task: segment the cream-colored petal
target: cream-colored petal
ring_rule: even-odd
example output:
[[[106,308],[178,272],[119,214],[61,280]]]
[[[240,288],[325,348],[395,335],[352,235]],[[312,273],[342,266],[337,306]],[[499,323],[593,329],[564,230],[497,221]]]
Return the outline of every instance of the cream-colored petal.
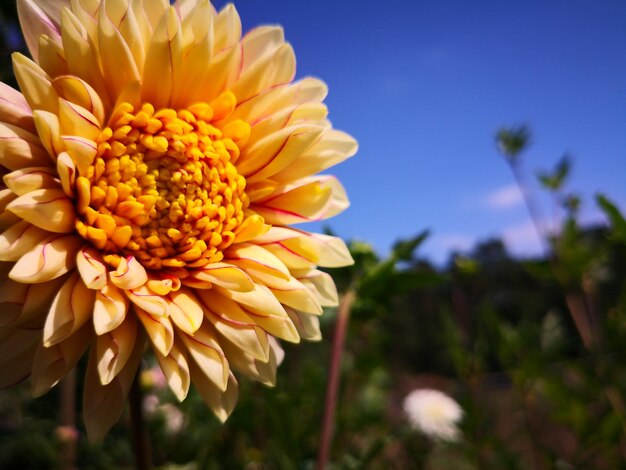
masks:
[[[243,269],[251,275],[259,277],[268,276],[275,277],[285,280],[289,280],[291,276],[290,272],[283,262],[269,251],[262,247],[254,244],[241,243],[233,245],[225,252],[225,262],[233,264]]]
[[[93,318],[94,328],[97,335],[102,335],[115,329],[123,322],[127,315],[129,307],[129,301],[123,291],[112,284],[108,284],[96,292],[93,314]]]
[[[135,311],[137,316],[141,321],[153,346],[163,355],[168,355],[174,343],[174,331],[173,326],[168,317],[159,316],[155,316],[135,306]]]
[[[104,106],[100,97],[94,89],[85,81],[75,76],[69,75],[57,76],[52,80],[52,84],[60,97],[89,111],[99,123],[104,122]]]
[[[169,316],[176,326],[189,335],[193,335],[200,327],[204,316],[202,308],[199,304],[199,301],[191,291],[183,288],[170,294],[168,310]]]
[[[146,50],[146,42],[144,42],[144,37],[143,28],[141,24],[143,9],[137,1],[119,0],[109,0],[104,4],[104,10],[113,26],[118,30],[121,36],[128,47],[138,71],[142,71]],[[140,13],[138,21],[137,12]]]
[[[296,328],[300,337],[305,340],[312,341],[320,341],[322,337],[320,328],[319,317],[301,312],[291,309],[286,309],[289,316]]]
[[[190,373],[188,361],[183,351],[179,348],[175,342],[167,356],[162,355],[158,349],[154,348],[154,353],[165,376],[169,387],[172,391],[178,400],[182,402],[186,397],[188,393],[190,384]]]
[[[60,182],[53,169],[46,167],[28,167],[23,169],[17,170],[5,175],[3,179],[7,187],[13,191],[16,195],[21,196],[37,189],[60,188]]]
[[[53,387],[75,366],[86,350],[93,336],[93,332],[87,327],[83,327],[70,337],[57,344],[47,347],[40,343],[35,354],[32,367],[31,390],[33,397],[38,397],[49,391]]]
[[[27,167],[52,166],[52,161],[42,146],[38,136],[19,127],[8,124],[4,124],[0,123],[0,164],[10,170],[17,170]]]
[[[307,102],[300,104],[284,108],[275,113],[265,116],[261,119],[253,122],[251,127],[250,140],[255,142],[281,130],[283,128],[299,125],[314,124],[321,126],[325,125],[328,112],[327,108],[323,103],[313,102]],[[322,139],[323,132],[316,142],[313,143],[309,149],[316,145]],[[290,165],[285,171],[294,165]],[[303,158],[299,155],[298,160]]]
[[[32,112],[27,102],[22,94],[5,83],[0,82],[0,122],[18,127],[32,133],[36,132],[32,118]]]
[[[129,360],[134,348],[135,341],[137,337],[138,325],[137,319],[132,315],[128,315],[125,319],[117,328],[113,329],[106,333],[97,336],[96,341],[96,349],[98,373],[102,385],[108,385],[122,370]]]
[[[86,177],[89,168],[96,156],[97,152],[97,146],[92,140],[77,136],[61,136],[61,140],[66,148],[68,153],[74,162],[78,171],[78,175]]]
[[[257,238],[256,242],[275,255],[290,269],[313,269],[319,260],[320,254],[320,248],[318,243],[307,232],[285,227],[278,227],[274,226],[264,235]]]
[[[241,269],[230,264],[224,263],[211,263],[203,268],[195,270],[191,273],[191,277],[196,280],[206,282],[217,285],[226,289],[239,291],[243,292],[252,290],[254,286],[252,281],[248,275]]]
[[[84,245],[84,240],[74,235],[55,235],[44,240],[26,253],[16,262],[9,274],[9,277],[19,282],[32,283],[37,283],[46,282],[56,278],[64,274],[70,270],[75,266],[75,259],[79,249]]]
[[[32,249],[44,239],[49,237],[50,233],[33,225],[23,220],[4,231],[0,236],[0,261],[16,261],[24,254]]]
[[[318,261],[318,265],[324,267],[342,267],[354,264],[354,261],[344,241],[338,237],[323,234],[311,233],[312,238],[317,242],[320,249],[320,256]]]
[[[167,316],[168,304],[166,300],[160,295],[155,293],[145,286],[140,287],[135,289],[124,291],[133,304],[154,316],[161,317]]]
[[[50,77],[37,64],[20,53],[15,53],[12,55],[13,61],[13,69],[20,88],[31,109],[36,110],[42,110],[56,113],[58,110],[58,95],[52,86]]]
[[[226,390],[228,384],[229,368],[228,363],[223,353],[219,344],[216,340],[216,334],[210,325],[205,322],[192,336],[181,332],[180,337],[190,356],[205,376],[222,391]]]
[[[254,290],[247,292],[240,292],[232,291],[215,286],[215,290],[226,297],[240,303],[248,311],[257,315],[267,316],[272,315],[286,317],[286,312],[269,288],[265,286],[255,283]]]
[[[64,0],[17,0],[17,12],[26,43],[32,56],[37,60],[39,48],[39,38],[43,33],[60,43],[60,12],[64,6],[69,6],[69,2]]]
[[[324,312],[316,296],[305,286],[294,278],[292,278],[288,281],[273,279],[271,284],[266,284],[271,289],[273,293],[280,302],[285,305],[309,314],[320,315]]]
[[[95,347],[92,347],[86,373],[83,397],[83,416],[89,440],[93,442],[101,440],[115,423],[120,419],[126,401],[127,396],[141,360],[145,339],[143,335],[139,335],[135,342],[134,348],[128,361],[123,369],[110,384],[103,386],[100,382],[97,366],[98,359]]]
[[[78,253],[76,259],[77,263],[77,267],[83,281],[88,288],[98,290],[107,286],[107,267],[104,263],[100,255],[100,252],[91,246],[85,245]]]
[[[35,190],[17,198],[8,205],[7,209],[23,219],[39,227],[51,232],[60,233],[70,233],[75,231],[75,221],[76,219],[74,207],[72,200],[67,197],[63,190],[59,189],[41,189]]]
[[[170,7],[161,19],[152,37],[146,57],[143,73],[143,92],[142,96],[145,101],[151,103],[157,108],[166,107],[170,105],[173,90],[178,86],[182,69],[182,44],[183,39],[178,17],[174,8]]]
[[[296,275],[296,277],[316,295],[321,306],[328,307],[333,307],[338,306],[338,293],[333,278],[328,273],[317,270],[312,270],[306,273]]]
[[[95,294],[93,290],[88,289],[84,284],[78,273],[74,272],[65,282],[53,300],[51,307],[44,326],[44,346],[49,347],[62,341],[70,336],[91,319],[94,305]]]
[[[233,373],[229,374],[225,391],[218,387],[207,377],[202,369],[194,363],[190,362],[190,369],[191,379],[202,398],[221,422],[225,422],[235,408],[238,397],[238,385]]]
[[[33,114],[34,121],[40,138],[40,143],[52,158],[52,162],[56,160],[56,155],[65,150],[65,147],[61,137],[59,120],[56,114],[45,111],[35,110]]]
[[[111,282],[121,289],[126,290],[136,289],[144,285],[148,280],[148,276],[145,269],[137,259],[131,255],[127,257],[121,258],[118,268],[114,271],[110,272],[110,278]]]
[[[228,4],[222,9],[214,19],[215,31],[215,36],[214,51],[221,51],[240,43],[242,30],[241,20],[237,11],[233,4]]]
[[[210,290],[198,292],[198,296],[204,307],[206,317],[214,326],[217,331],[233,343],[233,344],[253,357],[262,361],[267,360],[269,356],[268,335],[237,303],[218,294]]]

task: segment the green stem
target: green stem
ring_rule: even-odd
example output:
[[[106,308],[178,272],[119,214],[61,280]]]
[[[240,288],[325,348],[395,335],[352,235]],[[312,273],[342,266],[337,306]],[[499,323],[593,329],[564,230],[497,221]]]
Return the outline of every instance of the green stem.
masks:
[[[152,462],[149,442],[143,414],[143,396],[139,379],[140,378],[141,368],[139,368],[133,382],[129,395],[130,414],[133,450],[134,450],[136,466],[137,470],[150,470],[152,467]]]

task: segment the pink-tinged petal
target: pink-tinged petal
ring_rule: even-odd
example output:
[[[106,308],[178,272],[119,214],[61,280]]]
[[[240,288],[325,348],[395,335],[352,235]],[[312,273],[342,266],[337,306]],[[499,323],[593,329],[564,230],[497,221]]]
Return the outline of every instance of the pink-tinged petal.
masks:
[[[337,290],[333,279],[329,274],[318,270],[312,270],[306,273],[296,275],[296,277],[316,295],[321,306],[328,307],[333,307],[338,306],[339,303]]]
[[[65,150],[63,143],[60,137],[61,134],[59,120],[56,114],[45,111],[35,110],[33,114],[35,125],[39,134],[40,144],[44,147],[52,161],[55,161],[57,154]]]
[[[94,89],[85,81],[73,75],[58,76],[52,80],[52,84],[60,97],[89,111],[99,123],[104,122],[104,106],[100,97]]]
[[[278,280],[278,282],[273,282],[267,285],[276,297],[282,304],[309,314],[320,315],[324,312],[315,295],[305,286],[294,278],[292,278],[288,281]],[[276,279],[271,281],[277,281]]]
[[[51,79],[36,63],[19,53],[12,54],[13,62],[13,69],[20,88],[31,109],[36,110],[41,110],[56,113],[59,107],[58,102],[58,95],[52,86]]]
[[[143,72],[143,92],[142,96],[145,101],[153,104],[157,109],[169,106],[172,97],[172,93],[177,87],[180,80],[182,68],[182,53],[183,39],[179,19],[174,8],[170,7],[161,19],[153,34],[146,56]]]
[[[70,2],[65,0],[17,0],[17,8],[18,16],[25,39],[27,45],[32,56],[37,60],[39,48],[39,39],[42,34],[47,35],[55,41],[60,43],[60,18],[62,9],[66,6],[70,7]]]
[[[75,231],[75,223],[76,219],[74,207],[72,200],[67,197],[63,190],[59,189],[41,189],[33,191],[17,198],[8,205],[7,209],[23,219],[45,230],[56,233],[70,233]]]
[[[90,289],[100,290],[107,286],[107,268],[102,259],[98,250],[90,246],[85,245],[78,253],[76,258],[78,270],[85,285]]]
[[[254,284],[254,290],[247,292],[237,292],[217,287],[214,289],[222,295],[239,303],[248,311],[257,315],[266,316],[273,315],[283,317],[287,316],[284,309],[268,287],[258,284]]]
[[[82,281],[79,275],[75,272],[68,278],[59,291],[53,301],[44,326],[44,346],[49,347],[62,341],[70,336],[91,319],[94,304],[95,292],[87,288]]]
[[[16,195],[21,196],[35,190],[56,188],[57,190],[60,186],[60,182],[53,169],[46,167],[29,167],[24,169],[16,170],[2,177],[7,187],[13,191]]]
[[[154,347],[163,355],[168,355],[174,343],[174,331],[173,326],[168,317],[159,316],[155,316],[139,308],[135,307],[135,311],[137,316],[141,321]]]
[[[123,322],[127,315],[129,307],[129,300],[121,289],[119,289],[112,284],[108,284],[96,292],[93,314],[93,318],[94,328],[97,335],[103,335],[115,329]]]
[[[246,273],[238,267],[225,263],[212,263],[200,269],[194,270],[191,274],[192,279],[217,285],[226,289],[244,292],[252,290],[254,286],[252,281]]]
[[[303,152],[319,138],[325,128],[315,125],[302,126],[300,125],[282,129],[246,147],[237,161],[237,168],[240,174],[246,177],[251,183],[268,178],[289,166]]]
[[[271,277],[285,280],[289,280],[291,276],[290,272],[283,262],[269,251],[262,247],[257,245],[244,243],[231,246],[225,253],[225,262],[233,264],[243,269],[252,276],[261,277]]]
[[[179,348],[175,342],[168,355],[164,356],[155,347],[154,353],[165,376],[169,387],[172,391],[178,400],[182,402],[186,397],[188,393],[190,384],[190,373],[188,361],[183,351]]]
[[[91,85],[103,101],[106,110],[110,102],[101,68],[99,63],[96,33],[96,21],[94,17],[78,8],[75,13],[81,16],[80,20],[70,9],[63,10],[61,22],[62,26],[62,41],[68,67],[70,74],[79,77]],[[91,29],[94,35],[88,34]]]
[[[27,252],[32,249],[44,239],[49,237],[50,233],[31,224],[23,220],[4,231],[0,236],[0,261],[16,261]]]
[[[106,14],[112,24],[119,32],[124,41],[128,46],[134,62],[138,71],[142,71],[143,67],[149,34],[146,34],[146,26],[143,17],[143,6],[138,2],[129,2],[125,0],[123,1],[111,1],[103,2],[104,9],[101,8],[101,15]],[[108,74],[105,69],[105,76]]]
[[[200,329],[192,335],[181,333],[180,338],[188,351],[189,355],[205,376],[222,391],[226,390],[228,384],[229,368],[228,363],[223,353],[219,344],[215,339],[216,335],[211,326],[204,322]]]
[[[225,422],[235,408],[238,397],[238,384],[233,374],[229,373],[226,389],[223,390],[216,386],[212,381],[208,379],[201,367],[190,361],[190,369],[191,379],[203,400],[211,409],[216,416],[221,422]]]
[[[144,310],[154,316],[161,317],[167,317],[168,303],[162,296],[155,293],[145,286],[142,286],[138,288],[124,291],[130,300],[136,306]]]
[[[13,328],[9,326],[0,330],[0,368],[3,372],[0,375],[0,389],[9,388],[27,379],[31,373],[33,360],[37,346],[41,341],[41,329],[32,329]]]
[[[92,140],[77,136],[61,136],[61,140],[65,147],[67,152],[75,164],[78,171],[78,175],[82,176],[86,176],[89,168],[95,159],[97,152],[97,146]]]
[[[148,280],[148,276],[144,267],[140,264],[138,260],[132,256],[129,256],[121,259],[117,270],[110,272],[110,278],[111,282],[121,289],[126,290],[136,289],[146,284]]]
[[[79,136],[87,139],[94,140],[98,137],[101,131],[101,124],[93,114],[83,107],[64,99],[59,99],[59,122],[61,134]]]
[[[8,124],[4,124],[0,123],[0,164],[10,170],[17,170],[27,167],[52,166],[52,161],[46,151],[42,146],[38,136],[19,127]]]
[[[272,196],[261,201],[256,201],[253,207],[255,211],[265,218],[269,223],[277,225],[287,225],[304,222],[322,220],[334,216],[347,208],[349,204],[345,191],[336,178],[328,176],[317,176],[302,179],[283,187],[277,188]]]
[[[40,343],[37,348],[32,365],[31,390],[33,397],[38,397],[46,393],[53,387],[70,371],[74,368],[78,361],[83,355],[92,339],[93,333],[89,327],[85,326],[63,341],[57,344],[47,347]]]
[[[118,96],[122,89],[129,83],[140,79],[140,73],[130,48],[131,45],[126,43],[119,29],[111,20],[107,12],[111,8],[107,8],[108,2],[102,2],[100,8],[98,19],[98,32],[99,54],[101,61],[103,74],[106,79],[106,85],[109,92],[109,96],[113,97]]]
[[[206,317],[213,325],[217,331],[239,348],[256,359],[264,361],[268,359],[269,355],[268,336],[266,332],[256,324],[254,320],[235,302],[220,295],[210,290],[198,292],[198,296],[204,307]]]
[[[13,268],[9,273],[9,277],[19,282],[30,283],[37,283],[46,282],[56,278],[66,273],[70,270],[74,268],[76,255],[81,247],[84,245],[84,241],[79,237],[72,235],[56,235],[46,239],[22,256],[15,264]]]
[[[4,83],[0,82],[0,122],[18,127],[32,133],[36,132],[32,116],[32,111],[24,97],[21,93]]]
[[[98,374],[102,385],[107,385],[112,382],[117,375],[122,371],[132,354],[137,336],[138,324],[137,319],[129,314],[117,328],[96,337],[96,350]]]
[[[286,309],[289,316],[296,328],[300,337],[305,340],[312,341],[320,341],[322,337],[320,328],[319,317],[301,312],[291,309]]]
[[[310,269],[314,268],[319,260],[320,254],[320,248],[318,243],[309,233],[286,227],[272,227],[267,234],[259,237],[255,242],[275,255],[290,269]]]
[[[358,149],[358,144],[354,138],[344,132],[333,129],[327,129],[318,141],[316,142],[301,155],[297,159],[294,164],[286,168],[272,177],[274,180],[285,183],[299,179],[306,176],[318,173],[342,162],[356,153]]]
[[[176,326],[186,333],[192,335],[200,328],[204,316],[202,308],[199,304],[199,302],[192,292],[186,289],[181,289],[169,295],[169,309],[168,307],[169,316]]]
[[[100,382],[97,366],[98,359],[96,349],[92,347],[89,361],[87,365],[83,398],[83,416],[89,440],[93,442],[101,440],[121,416],[131,385],[140,363],[145,343],[145,337],[141,333],[136,340],[130,357],[123,369],[110,384],[103,386]]]

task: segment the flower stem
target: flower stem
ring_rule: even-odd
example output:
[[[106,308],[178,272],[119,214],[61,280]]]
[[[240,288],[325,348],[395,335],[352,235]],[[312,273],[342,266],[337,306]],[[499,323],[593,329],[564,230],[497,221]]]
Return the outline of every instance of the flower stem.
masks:
[[[354,290],[348,290],[341,300],[339,305],[331,354],[330,372],[325,402],[325,406],[318,454],[317,469],[322,470],[326,468],[329,458],[332,437],[334,430],[335,415],[337,402],[337,396],[340,378],[340,369],[342,356],[351,308],[356,296]]]
[[[151,454],[149,442],[144,420],[143,411],[143,395],[139,381],[141,368],[139,368],[133,381],[129,395],[130,414],[133,450],[134,450],[136,466],[137,470],[148,470],[152,468]]]
[[[61,461],[60,468],[63,470],[72,470],[76,468],[76,461],[77,451],[76,440],[77,436],[76,425],[76,387],[77,381],[75,367],[63,379],[60,384],[60,419],[61,429],[64,430],[61,442]]]

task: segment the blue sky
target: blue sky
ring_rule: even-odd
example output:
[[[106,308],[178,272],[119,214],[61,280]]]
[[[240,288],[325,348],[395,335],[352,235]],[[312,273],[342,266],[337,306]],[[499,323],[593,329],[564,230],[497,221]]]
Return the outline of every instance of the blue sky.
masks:
[[[538,244],[509,170],[496,151],[493,136],[500,126],[528,123],[533,131],[533,142],[522,162],[532,181],[537,170],[551,168],[565,151],[573,157],[573,171],[569,187],[584,198],[583,218],[589,221],[603,220],[593,205],[592,195],[599,190],[626,208],[626,2],[579,0],[473,1],[384,1],[318,0],[314,2],[242,0],[236,4],[246,31],[258,24],[282,24],[298,58],[298,77],[314,75],[327,82],[331,91],[326,101],[334,126],[353,134],[361,143],[357,156],[332,170],[346,187],[353,206],[327,224],[342,237],[369,241],[383,255],[398,238],[411,236],[428,227],[433,234],[420,253],[436,261],[445,260],[450,248],[469,248],[474,241],[502,235],[516,254],[536,253]],[[551,215],[548,201],[542,200],[545,216]]]

